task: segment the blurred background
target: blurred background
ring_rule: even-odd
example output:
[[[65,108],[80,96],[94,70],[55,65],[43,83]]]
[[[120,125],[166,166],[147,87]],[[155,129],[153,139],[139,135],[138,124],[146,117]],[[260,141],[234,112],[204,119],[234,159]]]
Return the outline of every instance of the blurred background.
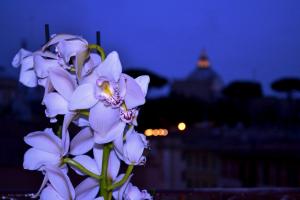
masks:
[[[22,170],[23,154],[28,148],[23,141],[23,137],[30,132],[52,126],[44,115],[44,108],[41,104],[42,94],[41,88],[28,89],[18,82],[19,71],[11,66],[12,58],[21,47],[33,51],[41,47],[45,42],[44,24],[50,24],[50,34],[63,33],[81,35],[91,43],[96,43],[96,31],[101,31],[101,44],[107,52],[114,50],[119,52],[125,72],[135,77],[144,74],[150,74],[151,80],[147,104],[140,110],[138,130],[148,136],[151,145],[146,166],[137,168],[134,177],[135,183],[160,195],[173,195],[183,200],[187,194],[203,192],[212,196],[221,192],[237,192],[239,188],[248,188],[242,192],[257,191],[250,188],[259,188],[273,194],[280,192],[278,199],[299,199],[291,193],[300,194],[299,190],[286,190],[282,188],[297,188],[300,184],[300,38],[300,0],[226,0],[188,0],[143,1],[133,0],[124,1],[118,0],[109,1],[49,0],[45,1],[31,0],[24,1],[10,0],[1,0],[0,5],[0,176],[0,192],[21,192],[36,191],[42,179],[41,173]],[[188,197],[193,200],[201,197]],[[269,191],[265,188],[276,188]]]

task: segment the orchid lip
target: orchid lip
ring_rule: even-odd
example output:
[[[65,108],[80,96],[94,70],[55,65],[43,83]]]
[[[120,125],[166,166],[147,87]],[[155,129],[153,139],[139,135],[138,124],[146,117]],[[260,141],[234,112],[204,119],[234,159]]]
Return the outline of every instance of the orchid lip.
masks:
[[[128,123],[132,122],[136,115],[137,111],[137,109],[127,109],[123,108],[123,105],[120,110],[120,116],[121,120],[127,123]]]
[[[96,96],[99,100],[103,101],[104,105],[113,107],[114,108],[118,108],[122,104],[124,99],[120,96],[120,90],[117,82],[108,81],[107,79],[101,77],[96,80],[96,84],[100,89],[100,93],[97,95]]]

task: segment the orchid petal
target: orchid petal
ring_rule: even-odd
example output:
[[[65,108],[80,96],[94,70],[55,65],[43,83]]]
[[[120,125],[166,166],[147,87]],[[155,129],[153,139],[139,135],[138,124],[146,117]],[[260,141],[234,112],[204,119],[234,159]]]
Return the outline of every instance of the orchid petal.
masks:
[[[34,51],[34,55],[38,55],[43,57],[44,58],[48,59],[52,59],[56,60],[59,59],[58,55],[54,53],[53,53],[50,51],[45,51],[39,50],[35,52]]]
[[[95,96],[95,85],[90,84],[86,83],[87,84],[83,84],[78,87],[77,87],[72,96],[70,101],[69,108],[70,110],[85,109],[90,108],[95,105],[98,101],[98,100]]]
[[[141,105],[145,103],[145,96],[141,88],[137,82],[131,77],[127,75],[123,74],[126,78],[126,91],[125,100],[124,100],[128,109],[131,109]]]
[[[124,130],[126,125],[127,124],[122,121],[119,121],[114,127],[107,132],[101,133],[95,132],[94,137],[95,142],[100,144],[107,143],[111,142],[117,138],[119,134],[122,134]]]
[[[62,139],[63,151],[63,155],[66,155],[68,153],[70,144],[70,136],[68,131],[64,132],[62,132]]]
[[[41,55],[35,54],[33,58],[34,58],[34,68],[36,73],[39,78],[46,78],[48,76],[50,68],[59,67],[57,60],[51,59],[47,59],[42,57]]]
[[[21,48],[14,57],[12,62],[12,66],[16,68],[20,66],[24,58],[32,54],[33,53],[29,51],[22,48]]]
[[[45,105],[47,109],[46,108],[46,113],[47,117],[51,117],[50,118],[54,117],[59,114],[66,114],[68,111],[68,102],[59,94],[55,92],[51,92],[51,93],[45,95],[43,102]]]
[[[74,112],[69,112],[65,114],[63,122],[62,131],[62,135],[63,135],[67,134],[68,128],[70,124],[73,120],[74,119],[78,116],[78,114]]]
[[[25,57],[21,62],[21,67],[19,81],[26,86],[31,87],[36,87],[37,85],[37,78],[35,73],[33,69],[33,56],[27,56],[29,57]]]
[[[124,198],[127,199],[142,199],[142,196],[140,190],[135,186],[134,186],[130,183],[129,183],[126,189]]]
[[[94,67],[99,65],[101,62],[101,56],[100,58],[99,54],[95,53],[90,53],[90,61],[94,64],[92,66]]]
[[[125,127],[125,123],[122,122],[119,117],[119,111],[118,109],[114,109],[110,107],[106,107],[103,103],[99,102],[95,106],[91,108],[90,113],[89,119],[91,127],[95,130],[95,142],[98,143],[105,143],[113,141],[118,135],[118,134],[122,134],[123,131]]]
[[[99,77],[96,71],[97,70],[92,70],[92,72],[87,75],[82,78],[84,79],[79,80],[81,86],[82,85],[88,83],[94,85],[95,85],[96,82]]]
[[[48,78],[41,78],[43,79],[38,79],[37,81],[38,85],[39,85],[45,88],[47,84],[48,80]],[[46,91],[45,90],[45,92],[46,92]]]
[[[56,48],[58,52],[64,59],[66,63],[68,63],[71,57],[76,55],[78,53],[84,51],[88,51],[88,44],[85,40],[81,40],[75,39],[73,40],[63,40],[58,43],[56,47]]]
[[[91,150],[94,144],[92,129],[91,131],[90,127],[87,127],[83,129],[73,138],[73,139],[71,142],[70,153],[73,155],[79,155],[84,154],[90,150]]]
[[[61,68],[57,68],[57,67],[55,68],[51,68],[51,69],[49,73],[49,77],[53,86],[58,93],[62,95],[65,99],[69,101],[73,92],[74,91],[76,87],[76,83],[75,82],[68,72],[67,72]]]
[[[84,65],[86,66],[84,67],[89,67],[89,65],[85,65],[88,63],[85,64],[85,63],[87,60],[89,56],[89,50],[88,52],[85,48],[84,50],[77,53],[76,52],[75,63],[76,72],[78,79],[81,79],[83,73],[84,76],[86,73],[86,71],[83,71]],[[88,68],[87,70],[89,70]]]
[[[99,190],[99,182],[95,179],[91,178],[87,178],[81,182],[75,189],[76,196],[76,200],[90,200],[94,199],[97,195]]]
[[[64,198],[60,196],[60,194],[56,191],[55,190],[52,185],[48,185],[45,189],[44,188],[40,196],[40,198],[42,200],[54,200],[52,199],[59,200],[64,200]]]
[[[53,187],[57,192],[63,199],[74,199],[75,197],[75,191],[69,178],[60,168],[52,166],[47,166],[45,169],[47,175],[49,179],[49,181]]]
[[[115,200],[123,200],[123,198],[124,192],[130,181],[132,177],[132,175],[130,175],[126,182],[120,187],[115,189],[112,194]],[[114,183],[118,182],[123,178],[125,174],[120,174],[114,181]]]
[[[123,155],[123,145],[124,147],[123,138],[123,134],[121,134],[113,141],[114,147],[114,149],[118,157],[122,160],[124,160]]]
[[[115,151],[111,151],[109,156],[108,167],[107,171],[108,175],[111,179],[112,180],[114,180],[117,176],[119,172],[120,166],[121,163],[116,154]]]
[[[127,164],[142,164],[140,163],[142,156],[143,152],[145,147],[144,142],[140,135],[136,133],[135,133],[128,136],[126,136],[126,141],[124,145],[124,155],[128,160],[127,162],[125,161]]]
[[[59,154],[55,154],[40,150],[33,148],[31,148],[25,152],[23,165],[24,169],[33,170],[37,170],[43,165],[48,164],[55,165],[59,165],[61,159]]]
[[[42,183],[37,193],[36,193],[31,197],[33,198],[37,198],[39,195],[40,197],[40,195],[42,191],[46,185],[48,181],[48,177],[46,176],[44,176]]]
[[[76,39],[85,40],[79,36],[67,34],[54,34],[56,35],[52,35],[51,38],[42,48],[43,51],[50,46],[51,46],[58,43],[59,42],[65,40],[69,40]]]
[[[75,121],[74,122],[77,126],[82,127],[90,126],[89,122],[86,118],[82,117],[80,117]]]
[[[100,173],[97,166],[96,161],[90,157],[86,155],[79,155],[81,156],[77,156],[73,158],[76,161],[82,165],[87,169],[92,172],[98,175],[100,175]],[[86,175],[84,174],[76,168],[77,169],[73,168],[75,172],[79,174],[80,175]]]
[[[106,58],[96,69],[97,72],[99,76],[103,76],[106,77],[110,80],[112,80],[116,82],[119,80],[122,70],[122,66],[120,61],[119,56],[117,52],[114,51],[110,53]]]
[[[38,132],[33,132],[24,137],[24,141],[29,145],[35,148],[36,149],[48,152],[48,153],[59,154],[61,153],[61,143],[60,139],[56,136],[55,136],[53,132],[51,133],[49,133],[41,131],[36,131]]]
[[[33,70],[31,70],[25,71],[21,70],[19,80],[21,83],[28,87],[36,87],[37,85],[37,79],[36,75]]]
[[[150,81],[150,77],[147,75],[143,75],[138,77],[135,79],[135,80],[140,87],[144,95],[146,96],[148,90],[148,86]]]
[[[135,186],[134,186],[130,183],[129,183],[126,189],[125,193],[124,198],[130,200],[128,199],[133,200],[137,199],[142,200],[152,200],[152,197],[148,194],[146,190],[141,191]]]
[[[98,169],[101,175],[102,169],[102,165],[103,149],[103,145],[99,144],[94,144],[93,152],[94,158],[96,162]]]
[[[86,76],[90,75],[94,68],[100,64],[101,62],[101,58],[98,54],[92,53],[91,52],[89,59],[87,60],[85,59],[86,62],[85,63],[82,69],[82,73],[81,71],[82,77],[86,77]],[[76,57],[76,60],[80,59],[79,58],[78,54]],[[78,77],[80,77],[79,75]],[[77,64],[77,61],[76,62]]]

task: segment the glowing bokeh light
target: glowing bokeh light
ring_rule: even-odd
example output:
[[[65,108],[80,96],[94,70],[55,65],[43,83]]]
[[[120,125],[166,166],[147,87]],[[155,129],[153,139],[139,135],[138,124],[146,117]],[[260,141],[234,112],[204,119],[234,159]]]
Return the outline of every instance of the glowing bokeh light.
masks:
[[[186,128],[186,124],[184,122],[180,122],[177,127],[179,127],[177,128],[181,131],[184,131]]]
[[[145,130],[144,134],[147,136],[167,136],[168,134],[168,130],[166,129],[149,129]]]

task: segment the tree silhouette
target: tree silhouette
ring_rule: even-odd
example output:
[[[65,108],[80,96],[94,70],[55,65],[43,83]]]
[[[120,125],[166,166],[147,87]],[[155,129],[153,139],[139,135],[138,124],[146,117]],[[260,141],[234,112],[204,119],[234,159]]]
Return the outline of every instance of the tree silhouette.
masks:
[[[147,70],[139,69],[128,69],[123,72],[135,78],[142,75],[149,75],[151,81],[149,87],[160,88],[164,86],[168,83],[168,80],[165,78],[153,72]]]
[[[283,92],[287,94],[287,99],[292,99],[293,97],[293,93],[297,91],[299,92],[300,90],[300,80],[299,78],[289,77],[285,77],[287,78],[282,78],[274,81],[271,85],[272,89],[277,92]]]
[[[261,87],[260,83],[249,81],[235,81],[231,83],[226,87],[224,88],[223,93],[225,96],[233,98],[240,98],[245,99],[261,97],[263,96]]]

